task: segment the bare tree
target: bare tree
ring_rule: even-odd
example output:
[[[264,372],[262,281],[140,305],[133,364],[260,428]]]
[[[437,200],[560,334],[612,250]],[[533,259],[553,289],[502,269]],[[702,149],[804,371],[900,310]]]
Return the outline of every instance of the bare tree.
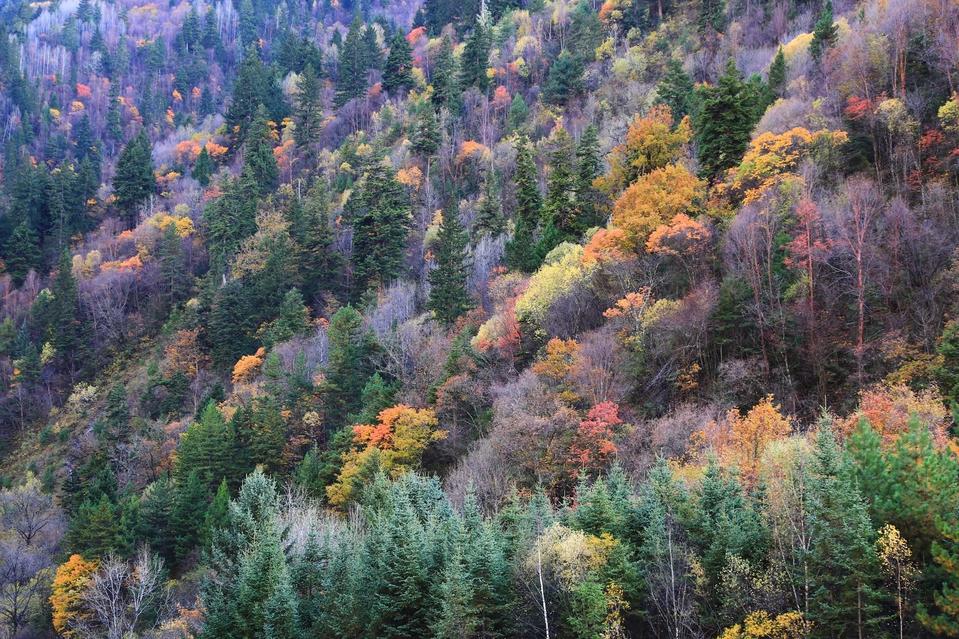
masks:
[[[107,557],[93,577],[84,596],[84,602],[91,614],[77,630],[77,636],[87,638],[122,639],[156,627],[169,611],[171,604],[171,590],[165,579],[163,560],[144,545],[130,564],[115,557]]]

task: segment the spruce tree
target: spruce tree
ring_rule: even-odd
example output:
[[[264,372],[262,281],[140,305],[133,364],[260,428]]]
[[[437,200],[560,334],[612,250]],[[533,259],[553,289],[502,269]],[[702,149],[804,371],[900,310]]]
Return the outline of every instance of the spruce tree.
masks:
[[[3,255],[5,271],[10,274],[16,287],[21,285],[29,272],[40,267],[41,261],[41,254],[38,247],[39,241],[36,234],[28,223],[24,220],[18,224],[4,246]]]
[[[506,261],[512,268],[525,272],[533,272],[540,262],[532,248],[536,245],[536,233],[541,213],[542,204],[538,183],[537,171],[528,139],[523,137],[518,144],[515,178],[517,206],[513,236],[506,246]]]
[[[441,222],[435,256],[436,266],[429,274],[429,281],[431,286],[428,307],[439,321],[447,325],[451,324],[470,307],[470,299],[467,287],[467,282],[470,270],[467,260],[468,237],[459,219],[458,212],[454,209],[445,214]]]
[[[333,427],[342,425],[348,415],[357,411],[361,406],[363,388],[373,371],[371,359],[374,353],[375,347],[372,337],[364,327],[362,315],[351,306],[345,306],[337,311],[331,319],[328,330],[329,352],[326,374],[328,418]]]
[[[712,32],[720,33],[724,30],[725,24],[725,0],[701,0],[698,17],[697,26],[700,35],[704,36]]]
[[[568,51],[564,49],[550,67],[546,82],[543,90],[544,94],[544,100],[554,105],[565,105],[571,100],[581,95],[584,91],[583,77],[584,69],[582,61]]]
[[[819,63],[826,50],[834,46],[838,38],[838,26],[834,23],[833,6],[831,0],[826,0],[822,10],[813,30],[813,37],[810,43],[809,48],[810,53],[815,61]]]
[[[460,74],[459,79],[460,87],[464,89],[474,86],[485,94],[489,87],[489,79],[487,72],[491,42],[489,30],[489,12],[478,16],[472,33],[466,42],[460,64]]]
[[[116,205],[121,212],[129,228],[133,228],[137,221],[137,207],[157,190],[151,153],[151,146],[145,132],[141,130],[125,147],[119,158],[113,182]]]
[[[417,115],[415,120],[411,137],[412,149],[421,156],[428,158],[437,151],[440,143],[440,133],[438,124],[435,113],[432,108],[422,108]]]
[[[367,71],[381,69],[383,65],[382,52],[380,48],[375,30],[372,25],[368,25],[363,29],[362,40],[362,44],[364,63],[364,67]]]
[[[767,82],[768,89],[774,99],[783,97],[785,91],[787,75],[787,67],[783,47],[779,46],[777,53],[772,62],[768,71]]]
[[[547,180],[547,192],[543,208],[544,230],[537,251],[541,259],[560,243],[577,239],[585,229],[578,215],[580,211],[576,197],[576,177],[572,163],[574,156],[574,147],[572,139],[561,126],[554,135],[555,148],[550,155],[550,170]]]
[[[267,102],[267,94],[270,88],[270,84],[267,72],[260,57],[259,49],[253,45],[249,45],[246,49],[238,71],[230,104],[225,115],[227,129],[233,141],[233,149],[242,147],[246,139],[247,132],[257,113],[259,107]]]
[[[209,185],[214,168],[213,161],[204,145],[197,157],[192,170],[191,175],[201,186],[205,188]]]
[[[210,492],[208,484],[202,480],[197,472],[193,470],[188,473],[185,479],[181,479],[176,486],[175,497],[171,514],[170,525],[175,534],[175,555],[177,563],[181,563],[202,541],[203,524]]]
[[[412,68],[413,64],[412,57],[412,51],[408,42],[402,32],[398,30],[391,42],[388,56],[385,63],[383,78],[383,87],[392,96],[396,96],[413,86]]]
[[[576,148],[576,193],[579,222],[583,230],[604,224],[606,215],[604,195],[594,186],[594,181],[599,177],[603,169],[601,160],[597,130],[594,125],[590,125],[583,132]]]
[[[77,284],[72,272],[72,262],[69,252],[65,250],[61,255],[56,274],[52,284],[53,299],[53,319],[55,327],[53,334],[53,343],[58,356],[72,374],[89,364],[88,331],[83,319],[79,301]]]
[[[507,130],[514,133],[522,131],[524,129],[529,113],[529,109],[524,99],[518,91],[512,99],[507,116]]]
[[[366,173],[351,195],[347,207],[354,231],[353,248],[354,298],[358,299],[361,294],[371,287],[388,284],[399,275],[403,263],[407,237],[410,225],[410,212],[409,201],[403,188],[396,180],[392,169],[386,160],[374,159],[369,163]]]
[[[174,471],[177,481],[185,485],[191,473],[196,473],[210,492],[224,479],[231,483],[238,479],[236,471],[236,449],[234,431],[223,418],[215,403],[211,401],[203,409],[199,419],[193,422],[181,437],[177,450],[177,457]]]
[[[430,74],[430,82],[434,90],[432,97],[434,105],[438,108],[446,107],[452,114],[458,112],[461,94],[461,90],[458,81],[459,76],[457,72],[456,61],[454,57],[452,44],[448,36],[443,36],[442,41]]]
[[[504,223],[498,179],[495,170],[491,168],[486,174],[484,181],[483,194],[480,200],[473,229],[474,243],[484,236],[495,237],[504,232]]]
[[[272,134],[268,121],[269,116],[264,106],[260,105],[252,122],[246,140],[244,151],[244,158],[243,175],[249,178],[256,187],[258,194],[263,196],[275,190],[279,181],[279,174],[277,162],[273,153]]]
[[[171,526],[175,495],[173,483],[169,478],[164,476],[147,486],[141,495],[138,522],[139,536],[150,544],[150,548],[164,559],[168,565],[173,565],[176,559],[175,551],[176,545],[176,538]]]
[[[338,108],[353,99],[361,96],[365,93],[367,86],[368,58],[364,51],[362,29],[362,24],[357,13],[351,23],[346,37],[340,49],[338,64],[335,104]]]
[[[696,128],[699,150],[700,174],[712,181],[719,179],[725,170],[738,164],[748,145],[755,122],[755,104],[733,60],[729,60],[725,72],[716,85],[702,89],[702,105]]]
[[[297,84],[297,92],[294,111],[294,140],[299,147],[307,147],[318,142],[322,131],[322,123],[323,113],[320,98],[320,87],[319,80],[313,66],[308,64],[304,69]]]
[[[873,636],[883,620],[880,611],[881,599],[877,588],[880,579],[879,566],[873,543],[875,535],[868,513],[847,457],[838,444],[829,424],[822,424],[817,435],[810,488],[809,513],[809,531],[812,542],[807,560],[812,583],[810,590],[809,617],[815,637],[858,636]]]
[[[665,104],[670,108],[674,121],[678,122],[692,111],[692,103],[695,98],[694,85],[691,78],[685,71],[681,62],[673,57],[667,63],[665,72],[657,87],[657,103]]]

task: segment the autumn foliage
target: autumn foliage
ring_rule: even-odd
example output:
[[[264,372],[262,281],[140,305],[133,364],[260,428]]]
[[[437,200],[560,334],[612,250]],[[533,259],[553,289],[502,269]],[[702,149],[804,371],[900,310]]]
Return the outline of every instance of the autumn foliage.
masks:
[[[50,600],[52,611],[53,627],[60,635],[69,639],[76,636],[72,627],[84,613],[82,609],[82,603],[85,591],[93,575],[97,569],[97,563],[93,561],[88,561],[78,554],[72,554],[67,561],[58,567],[54,578]]]

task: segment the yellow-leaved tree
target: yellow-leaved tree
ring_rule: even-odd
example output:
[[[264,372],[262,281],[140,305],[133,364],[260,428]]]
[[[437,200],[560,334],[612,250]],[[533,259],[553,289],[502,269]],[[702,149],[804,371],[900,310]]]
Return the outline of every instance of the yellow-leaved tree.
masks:
[[[67,561],[58,567],[53,581],[50,601],[52,612],[52,623],[55,630],[63,637],[68,639],[75,636],[74,628],[79,620],[85,615],[82,606],[83,596],[90,581],[98,566],[95,561],[88,561],[78,554],[72,554]]]
[[[376,424],[353,426],[355,448],[344,454],[342,467],[336,482],[327,487],[327,495],[331,505],[344,506],[356,497],[358,488],[379,470],[395,477],[405,472],[419,468],[423,454],[429,444],[446,438],[446,431],[438,429],[438,420],[433,410],[426,408],[418,409],[401,404],[380,411]]]
[[[679,214],[696,214],[705,195],[705,183],[692,174],[683,165],[671,164],[644,175],[631,184],[622,194],[613,206],[612,224],[623,231],[629,243],[635,247],[644,246],[651,233],[659,227],[670,222]]]

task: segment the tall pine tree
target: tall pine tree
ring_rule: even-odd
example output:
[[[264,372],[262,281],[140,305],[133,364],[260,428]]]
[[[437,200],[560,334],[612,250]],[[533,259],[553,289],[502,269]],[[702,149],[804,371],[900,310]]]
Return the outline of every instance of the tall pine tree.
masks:
[[[458,212],[454,209],[443,215],[435,254],[436,266],[428,275],[431,287],[428,307],[440,321],[447,325],[451,324],[470,307],[470,300],[467,288],[467,281],[469,274],[469,266],[467,260],[467,252],[468,240],[466,232],[459,219]]]

